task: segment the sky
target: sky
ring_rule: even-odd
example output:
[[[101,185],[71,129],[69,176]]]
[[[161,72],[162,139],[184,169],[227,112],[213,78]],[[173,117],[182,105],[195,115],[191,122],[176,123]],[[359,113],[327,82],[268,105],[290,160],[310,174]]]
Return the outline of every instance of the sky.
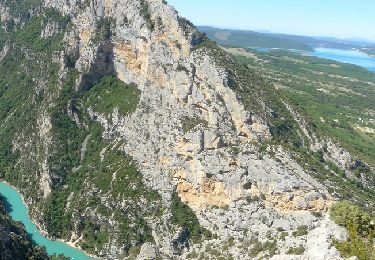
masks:
[[[182,16],[186,17],[196,25],[208,25],[223,28],[256,30],[290,34],[314,36],[326,36],[342,38],[360,38],[369,39],[375,41],[375,0],[168,0],[168,3],[174,6]]]

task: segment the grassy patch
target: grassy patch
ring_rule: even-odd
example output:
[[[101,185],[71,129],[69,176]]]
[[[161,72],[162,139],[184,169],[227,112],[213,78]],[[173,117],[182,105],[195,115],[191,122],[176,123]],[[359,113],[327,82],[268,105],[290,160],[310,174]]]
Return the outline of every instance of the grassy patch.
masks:
[[[184,133],[187,133],[193,130],[199,126],[206,127],[208,127],[208,122],[205,120],[201,119],[197,117],[183,117],[181,120],[182,124],[182,128]]]
[[[145,19],[146,22],[148,27],[151,31],[154,30],[155,26],[155,22],[152,20],[151,15],[150,8],[148,2],[144,0],[141,0],[140,3],[140,12],[141,16]]]
[[[289,248],[287,252],[287,254],[292,255],[301,255],[305,252],[305,248],[301,245],[297,247],[295,247]]]
[[[249,252],[249,256],[252,258],[254,258],[260,254],[262,252],[267,252],[270,257],[271,257],[276,254],[278,250],[277,246],[277,242],[275,240],[269,241],[267,241],[263,243],[257,240],[255,240],[254,242],[253,240],[253,245],[250,250]]]
[[[172,217],[171,221],[172,223],[180,226],[188,231],[189,240],[190,238],[194,242],[199,242],[205,238],[209,238],[212,236],[211,232],[201,227],[198,220],[196,216],[192,210],[189,206],[182,202],[178,195],[175,193],[172,198],[172,203],[171,207]]]
[[[331,209],[330,213],[331,217],[335,222],[337,224],[343,226],[349,230],[349,237],[347,241],[343,242],[334,240],[333,244],[339,250],[343,257],[348,258],[354,256],[358,257],[359,260],[375,259],[374,243],[375,235],[375,218],[363,209],[349,202],[344,201],[335,204]]]
[[[299,226],[296,231],[295,231],[291,234],[295,237],[303,236],[307,235],[309,230],[307,226]]]
[[[134,112],[136,109],[140,100],[140,92],[135,84],[126,84],[116,78],[112,76],[107,76],[102,79],[91,88],[83,97],[86,107],[92,107],[94,111],[102,113],[111,113],[116,108],[118,108],[120,114],[124,116],[128,115]]]

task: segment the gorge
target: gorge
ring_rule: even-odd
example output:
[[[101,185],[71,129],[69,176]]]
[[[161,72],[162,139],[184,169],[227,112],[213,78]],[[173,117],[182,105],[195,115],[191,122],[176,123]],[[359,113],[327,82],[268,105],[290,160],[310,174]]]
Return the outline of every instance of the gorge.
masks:
[[[48,253],[70,252],[68,256],[84,260],[88,254],[101,259],[340,259],[357,255],[360,260],[372,257],[371,244],[373,233],[372,217],[362,208],[373,209],[375,205],[373,186],[375,182],[373,148],[363,148],[371,144],[371,133],[360,134],[367,142],[339,139],[292,99],[283,93],[284,81],[273,82],[273,76],[285,77],[288,84],[295,83],[295,72],[276,71],[266,65],[289,69],[288,59],[296,63],[296,58],[273,56],[274,63],[267,63],[271,58],[221,47],[209,39],[163,0],[0,0],[0,179],[14,187],[23,197],[31,218],[54,242],[38,236],[33,237],[37,244],[46,246]],[[360,97],[374,97],[373,78],[361,71],[368,79],[349,78],[356,84]],[[26,216],[26,211],[17,194],[2,183],[0,187],[2,195]],[[339,90],[345,89],[346,78],[335,70],[316,84],[323,84],[332,76],[340,80]],[[351,220],[361,219],[357,230],[348,231]],[[68,248],[56,241],[72,242],[79,250]],[[362,246],[345,254],[347,243]],[[36,231],[28,219],[23,219],[27,230]],[[301,69],[305,75],[311,68]],[[371,106],[366,113],[371,118]]]

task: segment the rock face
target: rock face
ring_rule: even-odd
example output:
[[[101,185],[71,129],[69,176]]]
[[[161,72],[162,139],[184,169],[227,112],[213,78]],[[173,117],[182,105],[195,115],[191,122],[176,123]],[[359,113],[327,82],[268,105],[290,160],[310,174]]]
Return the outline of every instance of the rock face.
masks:
[[[332,237],[343,239],[346,233],[326,218],[327,211],[335,200],[324,185],[316,180],[293,158],[292,154],[278,144],[263,148],[272,138],[266,116],[247,111],[234,89],[232,76],[207,50],[205,39],[190,23],[179,17],[176,11],[161,0],[105,0],[89,1],[67,0],[43,0],[43,8],[56,11],[69,18],[70,25],[63,31],[58,22],[48,21],[40,33],[41,38],[48,39],[62,33],[63,48],[53,54],[54,62],[58,64],[58,83],[55,89],[40,81],[36,84],[46,98],[37,112],[35,132],[41,142],[35,149],[28,140],[29,136],[20,134],[13,139],[13,150],[21,153],[20,162],[31,160],[28,156],[35,155],[36,169],[29,177],[43,191],[27,201],[33,206],[33,217],[44,227],[49,226],[40,216],[48,215],[48,206],[64,201],[61,213],[71,219],[62,237],[105,259],[118,259],[131,256],[135,246],[140,246],[138,259],[149,259],[161,256],[166,259],[194,258],[206,255],[213,257],[221,251],[226,259],[275,259],[341,259],[337,251],[330,243]],[[81,92],[89,91],[101,78],[113,74],[125,84],[135,83],[140,91],[139,103],[132,113],[123,116],[116,107],[110,112],[97,111],[94,107],[81,105],[86,101],[74,103]],[[63,148],[56,146],[56,118],[60,113],[67,114],[69,123],[81,131],[87,131],[75,154],[77,163],[57,172],[50,155]],[[152,201],[152,207],[162,209],[158,216],[145,212],[151,196],[148,192],[134,200],[115,190],[118,186],[133,190],[139,188],[120,176],[121,166],[133,164],[121,159],[113,159],[115,152],[132,156],[148,191],[156,191],[161,201]],[[174,193],[193,210],[201,226],[214,235],[203,241],[192,241],[189,237],[195,232],[175,224],[176,218],[171,207]],[[90,160],[92,141],[99,136],[108,141],[107,145],[99,148],[100,156],[97,160],[104,164],[109,157],[111,162],[105,165],[104,176],[98,183],[92,181],[100,175],[91,164],[85,173],[85,160]],[[129,230],[139,217],[147,227],[140,234],[151,233],[138,241],[123,242],[118,230],[122,230],[121,221],[129,223]],[[78,76],[65,94],[63,85],[72,69]],[[142,215],[127,219],[132,203],[137,204]],[[289,248],[299,246],[304,249],[300,256],[285,256]],[[71,94],[57,114],[50,113],[50,108],[58,107],[60,98]],[[0,4],[1,21],[12,19],[6,7]],[[93,133],[89,121],[98,123],[102,128],[100,135]],[[77,210],[85,197],[92,199],[82,210]],[[119,211],[125,212],[126,222],[116,217]],[[110,238],[101,242],[98,231]],[[5,47],[0,53],[0,58],[8,53]],[[110,181],[110,188],[106,191],[103,184]],[[77,176],[85,181],[68,181]],[[101,227],[108,227],[111,232],[107,234]],[[253,249],[260,245],[266,246],[263,250]],[[69,188],[76,185],[82,185],[73,191]],[[225,61],[232,62],[229,57],[224,56]],[[25,186],[22,179],[17,186]],[[299,228],[306,231],[295,234]],[[92,234],[94,242],[89,239]],[[62,137],[70,138],[71,134]]]
[[[98,51],[101,47],[94,44],[95,32],[91,32],[101,19],[112,19],[110,50],[114,71],[119,78],[127,83],[135,82],[142,92],[140,106],[130,117],[122,118],[114,112],[110,119],[100,114],[91,113],[91,117],[97,119],[105,129],[104,134],[109,137],[118,136],[128,141],[123,149],[138,161],[144,174],[156,190],[166,186],[161,176],[165,176],[174,183],[170,187],[177,185],[187,203],[190,197],[197,208],[211,206],[222,206],[250,194],[242,187],[248,182],[254,182],[253,189],[257,189],[257,183],[281,183],[275,188],[283,192],[303,185],[304,180],[295,180],[287,184],[281,173],[283,165],[271,159],[266,160],[258,160],[252,156],[230,156],[230,149],[234,147],[246,151],[256,150],[248,143],[269,140],[270,134],[267,125],[261,118],[250,114],[237,99],[235,92],[230,89],[225,70],[217,66],[210,56],[203,50],[194,50],[193,39],[197,33],[194,28],[184,28],[175,11],[160,1],[150,1],[147,6],[154,24],[152,30],[140,12],[142,1],[98,1],[83,9],[76,4],[68,4],[64,1],[45,1],[47,6],[54,7],[67,14],[73,14],[72,19],[77,28],[65,38],[66,44],[79,49],[80,55],[75,67],[82,72],[86,70],[93,71],[104,66],[95,62],[101,61]],[[207,126],[185,133],[178,129],[182,121],[196,116],[206,122]],[[263,187],[265,193],[274,193],[273,188]],[[156,149],[160,150],[159,154],[155,153]],[[306,185],[313,189],[314,185]]]

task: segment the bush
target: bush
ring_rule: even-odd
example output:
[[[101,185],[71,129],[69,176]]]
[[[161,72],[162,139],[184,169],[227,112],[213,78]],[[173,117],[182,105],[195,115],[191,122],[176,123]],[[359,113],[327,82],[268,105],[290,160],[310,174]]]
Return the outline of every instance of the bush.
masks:
[[[151,17],[151,13],[149,9],[149,4],[145,0],[141,0],[140,3],[141,3],[141,7],[140,12],[141,16],[143,16],[146,22],[148,27],[151,31],[154,30],[155,26],[155,24]]]
[[[287,252],[287,254],[292,255],[301,255],[305,252],[305,248],[301,245],[297,247],[288,248],[290,249]]]
[[[278,249],[277,246],[277,242],[275,241],[268,241],[264,243],[260,243],[262,242],[256,240],[254,244],[249,253],[249,256],[253,258],[260,254],[260,253],[264,251],[268,251],[269,255],[271,256],[275,255]]]
[[[291,234],[295,237],[297,237],[307,235],[309,230],[307,226],[303,225],[305,226],[299,226],[296,231],[295,231]]]
[[[370,236],[374,236],[375,229],[374,222],[374,217],[370,216],[370,214],[363,209],[347,201],[339,202],[334,205],[331,209],[330,214],[333,221],[337,224],[343,226],[347,228],[354,227],[360,236],[366,237]]]
[[[348,257],[356,256],[360,260],[364,260],[375,259],[374,245],[375,231],[375,218],[363,209],[349,202],[345,201],[336,203],[331,209],[330,213],[331,217],[336,224],[343,226],[349,230],[349,237],[347,241],[343,242],[335,240],[333,242],[334,246],[339,250],[343,257]]]
[[[348,258],[355,256],[360,260],[374,260],[375,258],[374,245],[372,239],[370,240],[364,238],[359,236],[358,232],[354,226],[350,226],[349,229],[349,236],[348,240],[344,242],[340,242],[336,240],[333,241],[333,245],[338,249],[343,257]]]
[[[263,244],[260,242],[258,241],[257,240],[251,249],[249,253],[249,256],[253,258],[257,256],[260,253],[264,251]]]
[[[212,236],[211,232],[201,227],[199,222],[194,212],[189,206],[182,202],[180,198],[175,192],[172,198],[172,203],[171,207],[172,217],[171,222],[182,227],[187,230],[189,238],[194,242],[200,242],[203,238],[207,237],[208,238]]]
[[[181,119],[182,123],[182,128],[184,133],[187,133],[194,129],[200,125],[203,127],[208,127],[208,122],[205,120],[195,117],[184,117]]]
[[[105,40],[105,41],[110,39],[112,35],[111,27],[113,22],[112,19],[108,18],[101,18],[97,23],[97,33],[95,38],[94,41],[99,42],[97,41]]]
[[[113,76],[106,76],[93,86],[83,98],[86,107],[91,107],[95,112],[106,113],[111,113],[115,108],[119,108],[119,113],[124,116],[128,115],[135,111],[137,107],[140,100],[140,92],[135,84],[126,84],[121,81]]]
[[[288,235],[288,233],[284,231],[285,232],[281,232],[280,235],[280,239],[283,241],[285,241],[285,239]]]

